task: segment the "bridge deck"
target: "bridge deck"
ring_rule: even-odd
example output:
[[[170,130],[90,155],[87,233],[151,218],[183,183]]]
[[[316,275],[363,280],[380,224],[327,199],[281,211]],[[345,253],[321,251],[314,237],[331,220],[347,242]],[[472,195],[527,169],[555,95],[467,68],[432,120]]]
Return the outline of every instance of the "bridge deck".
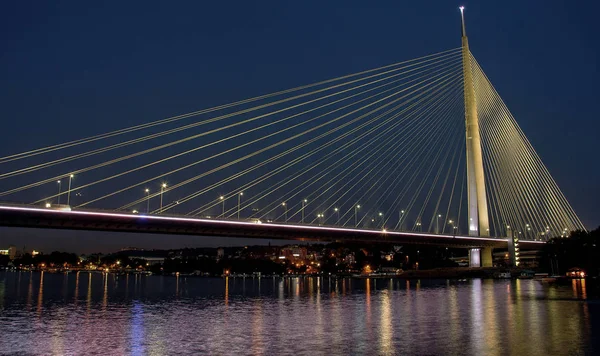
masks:
[[[413,232],[405,232],[326,226],[304,225],[285,223],[261,223],[246,221],[208,219],[169,215],[148,215],[109,211],[89,210],[62,211],[33,206],[0,205],[0,226],[101,231],[128,232],[183,235],[235,237],[329,242],[333,241],[348,242],[386,242],[404,244],[422,244],[453,247],[484,247],[507,248],[507,238],[483,238],[468,236],[458,236]],[[541,248],[541,242],[533,241],[521,241],[521,248]]]

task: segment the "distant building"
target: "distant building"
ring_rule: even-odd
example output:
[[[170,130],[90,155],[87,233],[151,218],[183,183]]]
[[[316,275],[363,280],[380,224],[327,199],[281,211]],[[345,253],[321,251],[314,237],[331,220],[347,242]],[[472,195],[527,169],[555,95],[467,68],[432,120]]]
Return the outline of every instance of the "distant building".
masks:
[[[380,254],[381,259],[390,262],[388,261],[393,261],[394,257],[394,252],[387,252],[381,251]]]
[[[146,261],[148,265],[161,264],[163,263],[165,258],[163,257],[156,257],[144,256],[140,256],[142,257],[138,257],[138,258]]]
[[[155,250],[150,251],[139,249],[134,250],[121,251],[118,256],[123,256],[130,259],[138,259],[145,260],[148,265],[163,263],[165,259],[168,255],[166,251],[153,251]],[[176,256],[168,256],[174,258],[181,258],[180,253]]]
[[[393,267],[385,266],[387,267],[382,267],[378,270],[382,273],[392,275],[398,274],[402,273],[402,269],[401,269],[397,267]]]
[[[12,260],[16,257],[16,253],[17,251],[15,246],[11,245],[5,250],[0,250],[0,255],[6,255],[8,256],[10,260]]]
[[[144,249],[143,248],[131,247],[124,247],[126,248],[121,248],[120,251],[144,251]]]
[[[305,260],[307,257],[307,251],[306,247],[302,247],[295,245],[293,246],[287,246],[280,249],[279,256],[279,260],[288,260],[292,261],[299,260]]]
[[[356,261],[355,256],[353,252],[352,252],[347,255],[346,255],[344,259],[344,263],[349,264],[347,265],[352,265],[356,263]]]

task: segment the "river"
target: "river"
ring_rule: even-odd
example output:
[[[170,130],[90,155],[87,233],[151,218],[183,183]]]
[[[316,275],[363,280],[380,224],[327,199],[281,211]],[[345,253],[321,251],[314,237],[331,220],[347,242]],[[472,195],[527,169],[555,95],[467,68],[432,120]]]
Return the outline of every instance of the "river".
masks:
[[[562,286],[547,285],[535,280],[466,280],[342,279],[316,278],[205,278],[79,273],[57,274],[34,272],[0,272],[0,354],[37,355],[171,355],[178,354],[235,355],[248,354],[287,355],[549,355],[600,354],[600,300],[589,297],[584,281]]]

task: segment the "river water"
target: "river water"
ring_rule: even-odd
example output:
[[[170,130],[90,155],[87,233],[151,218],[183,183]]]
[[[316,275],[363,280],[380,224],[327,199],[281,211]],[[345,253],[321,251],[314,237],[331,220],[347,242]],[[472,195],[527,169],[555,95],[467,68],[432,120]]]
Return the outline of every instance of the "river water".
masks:
[[[600,301],[587,295],[585,281],[563,286],[550,286],[534,280],[470,280],[466,281],[381,279],[273,278],[237,278],[219,279],[131,275],[121,276],[85,272],[64,274],[32,272],[0,272],[0,354],[37,355],[173,355],[177,354],[236,355],[245,354],[350,355],[564,355],[600,353]]]

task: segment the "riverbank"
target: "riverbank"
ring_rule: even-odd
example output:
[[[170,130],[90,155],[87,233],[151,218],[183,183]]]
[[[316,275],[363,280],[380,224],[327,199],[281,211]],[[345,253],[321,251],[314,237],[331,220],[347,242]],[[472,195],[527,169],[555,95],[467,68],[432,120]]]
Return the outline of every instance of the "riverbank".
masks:
[[[506,268],[488,267],[484,268],[468,267],[458,267],[454,268],[440,268],[424,270],[411,270],[405,271],[397,276],[400,278],[411,278],[424,279],[428,278],[437,279],[442,278],[447,279],[478,278],[493,278],[498,274],[505,271],[510,272],[513,277],[519,276],[522,270],[507,270]]]

